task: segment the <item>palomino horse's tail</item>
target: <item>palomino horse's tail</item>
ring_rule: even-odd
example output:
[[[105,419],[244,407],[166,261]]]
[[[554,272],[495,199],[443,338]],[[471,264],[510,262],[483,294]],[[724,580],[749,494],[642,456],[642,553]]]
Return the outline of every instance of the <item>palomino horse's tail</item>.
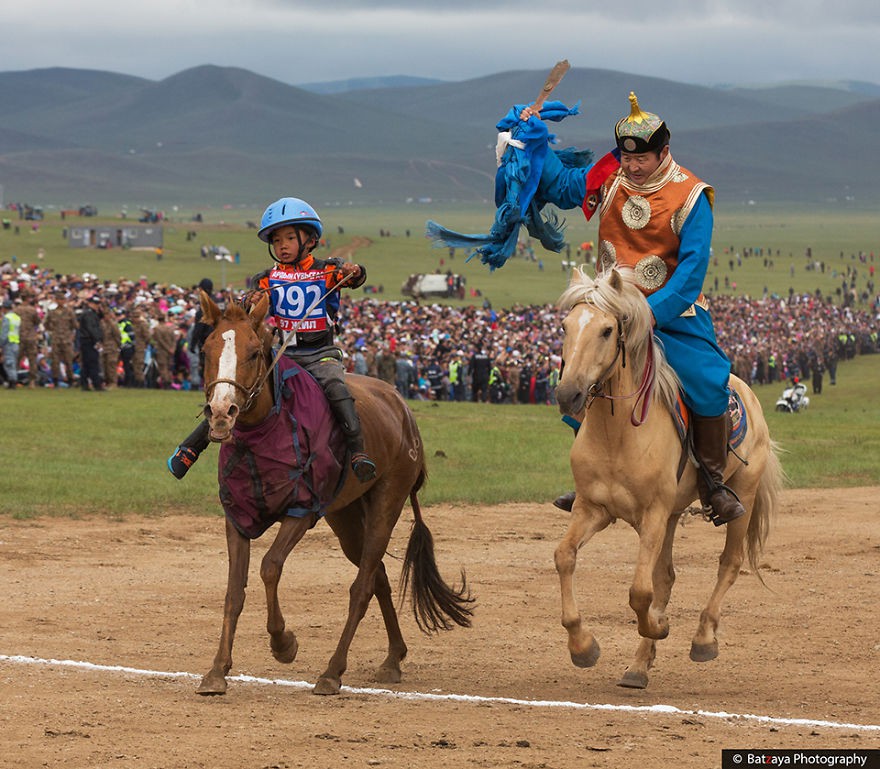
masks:
[[[446,584],[439,573],[435,559],[433,537],[423,519],[417,495],[417,491],[425,477],[422,472],[409,496],[414,515],[414,521],[400,578],[401,595],[405,595],[411,585],[411,598],[413,613],[418,627],[426,633],[452,629],[453,623],[463,627],[471,627],[472,605],[474,601],[467,587],[464,569],[461,573],[461,588],[454,588]]]
[[[753,572],[760,578],[759,563],[770,526],[770,520],[778,505],[778,501],[785,482],[785,474],[779,459],[780,447],[776,442],[771,440],[766,464],[759,482],[747,534],[747,548],[748,560]]]

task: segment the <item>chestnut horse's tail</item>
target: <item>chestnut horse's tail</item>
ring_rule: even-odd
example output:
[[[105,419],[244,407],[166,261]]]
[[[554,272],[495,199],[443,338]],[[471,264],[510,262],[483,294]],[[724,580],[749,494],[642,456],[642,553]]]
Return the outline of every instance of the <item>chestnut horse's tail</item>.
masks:
[[[779,459],[780,446],[771,440],[766,464],[759,482],[747,533],[747,548],[748,560],[753,572],[760,578],[759,563],[770,526],[770,518],[777,508],[779,499],[786,477]]]
[[[418,626],[424,633],[433,633],[442,630],[451,630],[454,624],[464,627],[471,627],[472,605],[474,601],[467,587],[464,569],[461,573],[461,588],[451,587],[444,582],[438,570],[435,559],[433,537],[423,519],[416,493],[424,479],[422,473],[410,493],[410,500],[414,515],[414,521],[400,578],[400,591],[403,596],[411,586],[411,598],[413,613]]]

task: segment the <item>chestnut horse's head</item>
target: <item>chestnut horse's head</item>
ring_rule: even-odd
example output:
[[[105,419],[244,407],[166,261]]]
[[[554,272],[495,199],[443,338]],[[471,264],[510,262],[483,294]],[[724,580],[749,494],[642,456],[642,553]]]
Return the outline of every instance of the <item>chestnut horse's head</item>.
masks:
[[[271,404],[271,389],[264,387],[268,374],[268,361],[271,354],[271,333],[264,322],[269,306],[269,297],[265,294],[247,311],[237,304],[230,304],[224,312],[205,292],[201,292],[200,300],[205,322],[214,328],[203,344],[206,405],[203,412],[209,423],[211,441],[223,442],[229,439],[237,420],[247,423],[257,423],[264,418]]]

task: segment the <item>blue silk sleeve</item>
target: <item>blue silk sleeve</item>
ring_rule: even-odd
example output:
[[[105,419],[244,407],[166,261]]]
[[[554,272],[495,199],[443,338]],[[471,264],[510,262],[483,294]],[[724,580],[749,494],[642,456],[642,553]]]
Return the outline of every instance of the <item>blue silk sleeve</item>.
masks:
[[[586,177],[593,164],[583,167],[569,168],[564,165],[553,151],[549,151],[546,155],[537,194],[543,200],[553,204],[563,210],[578,208],[582,207],[586,192]]]

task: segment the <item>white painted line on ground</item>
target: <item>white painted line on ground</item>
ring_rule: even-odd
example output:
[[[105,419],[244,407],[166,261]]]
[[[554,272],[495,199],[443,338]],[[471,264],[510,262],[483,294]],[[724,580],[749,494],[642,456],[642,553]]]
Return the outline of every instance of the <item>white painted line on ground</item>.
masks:
[[[405,692],[385,689],[343,686],[342,691],[346,693],[384,697],[393,699],[442,702],[447,701],[481,704],[496,704],[543,708],[608,711],[685,716],[692,716],[729,721],[749,721],[772,725],[820,727],[871,732],[880,732],[880,725],[851,723],[821,720],[681,709],[671,705],[654,705],[640,706],[580,703],[567,701],[531,700],[503,697],[492,697],[446,693]],[[65,667],[91,671],[108,672],[155,678],[176,678],[201,680],[201,675],[185,672],[168,672],[140,669],[124,666],[96,664],[82,661],[47,659],[18,655],[0,655],[0,661],[14,664]],[[313,683],[280,679],[270,679],[243,675],[227,676],[227,681],[248,684],[281,686],[309,690],[313,689]]]

